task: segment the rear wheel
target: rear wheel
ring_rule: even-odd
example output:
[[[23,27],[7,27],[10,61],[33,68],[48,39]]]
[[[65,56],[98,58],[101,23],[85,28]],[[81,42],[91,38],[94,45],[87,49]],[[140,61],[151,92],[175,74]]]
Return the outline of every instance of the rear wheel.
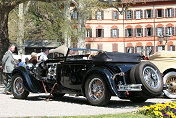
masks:
[[[20,75],[14,75],[12,78],[12,91],[14,98],[20,99],[24,99],[27,98],[28,94],[29,96],[29,91],[25,90],[24,85],[23,77]]]
[[[166,86],[166,90],[163,90],[164,94],[169,98],[176,98],[176,72],[170,72],[166,74],[163,78],[163,82]]]
[[[99,106],[106,105],[109,101],[111,97],[110,91],[109,90],[107,84],[102,76],[98,75],[90,75],[85,84],[85,93],[86,97],[88,100],[88,101],[90,104]]]

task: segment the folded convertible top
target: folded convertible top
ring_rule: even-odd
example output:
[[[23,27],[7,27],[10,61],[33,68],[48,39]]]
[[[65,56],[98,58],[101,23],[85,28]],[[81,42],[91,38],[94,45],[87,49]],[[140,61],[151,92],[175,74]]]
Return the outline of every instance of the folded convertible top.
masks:
[[[132,62],[139,63],[141,61],[141,57],[140,54],[136,53],[127,53],[113,52],[103,52],[96,55],[97,56],[92,57],[92,60],[98,62]]]

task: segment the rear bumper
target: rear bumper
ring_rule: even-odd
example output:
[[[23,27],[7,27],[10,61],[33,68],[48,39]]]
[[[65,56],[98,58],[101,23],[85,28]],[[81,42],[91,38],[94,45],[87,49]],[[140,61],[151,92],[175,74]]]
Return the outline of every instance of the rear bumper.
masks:
[[[142,91],[142,87],[141,89],[142,85],[143,84],[130,84],[126,85],[118,85],[118,91]]]

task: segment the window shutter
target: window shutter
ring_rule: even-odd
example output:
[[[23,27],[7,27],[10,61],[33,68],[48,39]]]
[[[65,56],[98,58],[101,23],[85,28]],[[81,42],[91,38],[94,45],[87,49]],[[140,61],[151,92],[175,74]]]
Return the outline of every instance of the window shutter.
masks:
[[[174,36],[174,27],[172,27],[172,36]]]
[[[168,34],[167,28],[166,26],[165,29],[164,34],[166,37],[167,32]]]
[[[145,37],[147,37],[147,28],[145,28]]]
[[[168,13],[167,10],[169,9],[165,9],[165,15],[166,19],[168,17]]]
[[[173,45],[173,51],[175,51],[175,45]]]
[[[158,36],[157,33],[158,35],[158,30],[157,29],[159,28],[155,28],[155,32],[156,34],[154,35]]]
[[[156,46],[156,52],[158,52],[158,46]]]
[[[131,9],[131,19],[133,19],[133,11]]]
[[[90,29],[90,36],[92,39],[92,29]]]
[[[154,32],[153,29],[155,28],[151,28],[151,35],[152,37],[154,33],[152,32]]]
[[[125,29],[125,37],[127,37],[127,29]]]
[[[143,37],[143,28],[141,28],[141,37]]]
[[[104,37],[104,29],[102,29],[102,37]]]
[[[137,47],[135,47],[135,53],[137,53]]]
[[[136,9],[134,12],[134,19],[136,19]]]
[[[174,17],[174,8],[172,8],[172,17]]]
[[[134,28],[134,37],[138,36],[137,35],[137,28]],[[132,37],[133,37],[133,36],[132,35]]]
[[[152,49],[151,55],[152,54],[154,54],[154,46],[153,45],[151,49]]]
[[[164,16],[164,9],[162,9],[162,19]]]
[[[119,29],[117,29],[117,37],[119,37]]]
[[[113,31],[112,33],[113,29],[111,29],[111,37],[113,37]]]
[[[159,17],[158,16],[158,13],[156,8],[155,10],[155,18]]]
[[[141,20],[143,17],[143,10],[141,10]]]
[[[131,37],[133,37],[133,30],[135,29],[131,28]]]
[[[145,51],[146,49],[145,54],[147,57],[147,46],[145,46]]]
[[[165,34],[164,27],[162,27],[162,33],[164,37]]]
[[[104,18],[104,11],[101,11],[101,15],[103,21]]]
[[[96,37],[98,37],[98,29],[96,29]]]
[[[144,18],[146,18],[146,16],[147,10],[144,10]]]
[[[119,12],[117,10],[117,19],[119,19]]]
[[[175,9],[175,18],[176,16],[176,7]]]
[[[154,13],[152,9],[151,11],[151,18],[155,17],[154,16]]]
[[[97,20],[97,10],[96,13],[95,17]]]
[[[127,48],[129,47],[125,47],[125,50],[127,54]]]

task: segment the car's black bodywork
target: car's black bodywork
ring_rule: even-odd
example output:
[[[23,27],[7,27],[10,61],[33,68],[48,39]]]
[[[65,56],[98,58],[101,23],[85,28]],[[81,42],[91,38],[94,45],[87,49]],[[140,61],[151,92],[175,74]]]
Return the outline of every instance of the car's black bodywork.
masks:
[[[52,93],[54,97],[61,97],[66,93],[71,94],[75,94],[85,96],[92,105],[103,105],[107,103],[112,95],[115,95],[121,98],[126,98],[131,100],[134,102],[143,102],[149,98],[149,94],[151,98],[152,97],[159,94],[162,90],[162,84],[161,77],[158,70],[155,66],[148,62],[143,62],[143,66],[141,63],[141,56],[138,54],[123,53],[113,52],[103,52],[99,50],[70,48],[65,56],[63,55],[59,57],[50,59],[44,62],[40,62],[36,68],[30,67],[20,67],[16,68],[13,72],[13,93],[15,98],[26,98],[28,94],[27,92],[42,93],[46,91],[51,91],[53,87],[54,89]],[[155,83],[151,83],[154,88],[150,88],[150,83],[144,78],[145,74],[143,71],[137,75],[137,71],[132,72],[132,68],[139,69],[141,64],[142,66],[141,68],[145,70],[145,67],[150,67],[155,68],[153,72],[156,76],[153,76],[151,71],[151,76],[146,79],[156,80]],[[97,55],[87,54],[82,54],[71,56],[70,51],[80,50],[86,52],[98,51]],[[141,76],[140,80],[136,80],[137,76]],[[22,92],[18,90],[24,89]],[[136,101],[136,98],[141,100]],[[53,86],[56,84],[55,89]],[[26,91],[26,94],[22,93]],[[154,87],[156,83],[156,88]],[[22,83],[20,80],[21,77]],[[153,89],[157,90],[152,91]]]

